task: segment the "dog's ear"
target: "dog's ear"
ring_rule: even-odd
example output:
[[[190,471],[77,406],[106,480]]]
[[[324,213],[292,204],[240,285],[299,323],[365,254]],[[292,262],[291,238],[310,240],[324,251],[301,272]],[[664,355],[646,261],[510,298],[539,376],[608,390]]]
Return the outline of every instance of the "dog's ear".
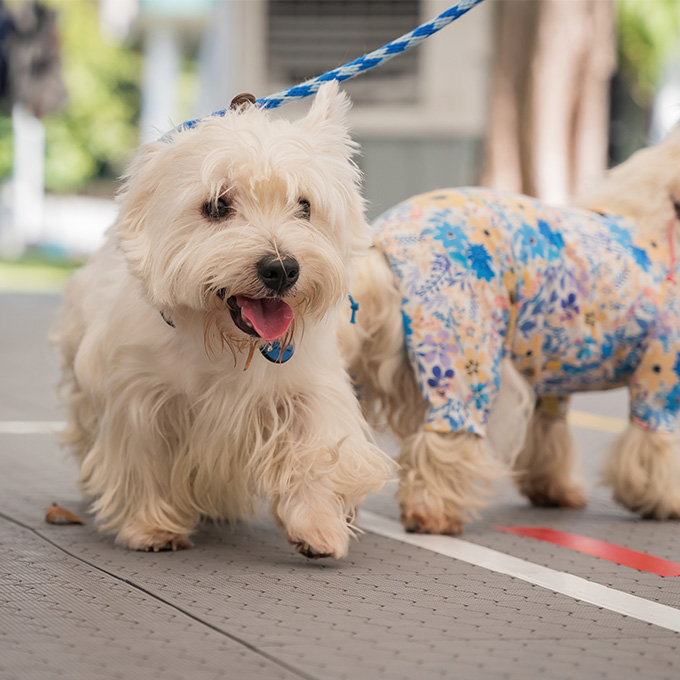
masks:
[[[122,178],[128,183],[132,180],[148,171],[150,166],[160,151],[167,147],[167,145],[172,143],[171,137],[168,134],[164,140],[154,141],[143,144],[138,150]]]
[[[149,197],[155,192],[162,174],[157,171],[155,162],[161,151],[166,148],[169,142],[155,141],[142,146],[123,177],[124,183],[119,193],[120,207],[118,223],[118,231],[120,236],[130,236],[139,230]]]
[[[308,114],[304,120],[307,124],[315,128],[331,126],[338,126],[344,129],[346,126],[346,121],[347,113],[351,105],[349,98],[345,92],[339,90],[339,86],[337,81],[329,81],[321,86],[318,91]]]

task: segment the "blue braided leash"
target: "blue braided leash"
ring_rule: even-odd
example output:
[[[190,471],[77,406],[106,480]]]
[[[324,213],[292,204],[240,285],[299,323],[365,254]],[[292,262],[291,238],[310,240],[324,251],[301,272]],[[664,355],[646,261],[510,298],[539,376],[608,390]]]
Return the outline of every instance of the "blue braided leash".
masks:
[[[459,2],[435,18],[378,49],[342,66],[296,86],[256,100],[258,106],[266,109],[275,108],[285,103],[305,98],[315,93],[324,82],[335,80],[342,82],[377,67],[396,56],[410,49],[451,23],[484,0],[460,0]],[[202,118],[183,122],[177,129],[179,131],[195,127]],[[211,114],[211,116],[224,116],[230,109],[222,109]]]

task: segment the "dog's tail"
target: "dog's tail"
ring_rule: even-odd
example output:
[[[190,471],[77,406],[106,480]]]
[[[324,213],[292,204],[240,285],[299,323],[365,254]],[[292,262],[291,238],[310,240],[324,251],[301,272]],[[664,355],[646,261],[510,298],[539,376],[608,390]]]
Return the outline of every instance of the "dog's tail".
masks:
[[[673,223],[676,232],[680,230],[678,215],[680,211],[680,125],[660,144],[640,150],[623,163],[609,171],[602,180],[591,189],[584,192],[573,201],[573,205],[598,212],[624,215],[634,220],[643,234],[661,239],[666,237],[669,224]]]
[[[354,318],[349,307],[341,316],[339,332],[340,347],[358,392],[363,410],[369,422],[375,426],[387,423],[398,436],[406,436],[418,430],[424,420],[425,404],[410,366],[405,345],[400,295],[395,284],[394,276],[384,256],[379,250],[372,248],[367,255],[356,259],[352,282],[351,295],[358,305]]]

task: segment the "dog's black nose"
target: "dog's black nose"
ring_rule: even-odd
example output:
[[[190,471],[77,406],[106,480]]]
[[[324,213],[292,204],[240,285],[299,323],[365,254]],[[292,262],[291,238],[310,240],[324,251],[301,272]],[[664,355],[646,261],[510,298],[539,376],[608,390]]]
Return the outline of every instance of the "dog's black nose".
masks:
[[[266,257],[259,261],[256,266],[259,278],[266,287],[278,294],[283,294],[293,286],[298,279],[299,275],[299,265],[296,259],[292,257]]]

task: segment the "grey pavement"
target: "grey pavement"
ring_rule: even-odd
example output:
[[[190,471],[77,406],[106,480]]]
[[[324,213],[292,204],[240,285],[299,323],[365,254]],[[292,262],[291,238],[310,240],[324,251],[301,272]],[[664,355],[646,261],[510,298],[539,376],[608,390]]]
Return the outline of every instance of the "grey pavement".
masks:
[[[190,678],[203,679],[331,678],[428,680],[434,678],[527,680],[532,678],[646,680],[680,678],[680,634],[517,579],[398,541],[367,533],[354,543],[346,560],[309,562],[295,553],[267,518],[230,529],[206,523],[197,534],[194,549],[173,553],[135,553],[114,546],[111,537],[97,533],[75,483],[76,468],[51,434],[4,434],[0,434],[0,674],[2,680]],[[531,508],[506,484],[500,485],[489,506],[463,537],[468,541],[680,610],[680,578],[663,578],[546,543],[494,531],[496,524],[544,526],[597,538],[666,559],[680,561],[680,523],[657,523],[640,520],[614,505],[596,476],[613,435],[577,427],[574,432],[584,458],[589,490],[589,507],[576,511]],[[54,396],[57,371],[45,339],[60,299],[56,295],[0,294],[0,421],[59,421],[62,417]],[[625,418],[626,393],[578,396],[575,409]],[[87,526],[55,526],[44,522],[44,508],[54,501],[87,518]],[[399,513],[390,492],[368,499],[367,509],[394,519]]]

